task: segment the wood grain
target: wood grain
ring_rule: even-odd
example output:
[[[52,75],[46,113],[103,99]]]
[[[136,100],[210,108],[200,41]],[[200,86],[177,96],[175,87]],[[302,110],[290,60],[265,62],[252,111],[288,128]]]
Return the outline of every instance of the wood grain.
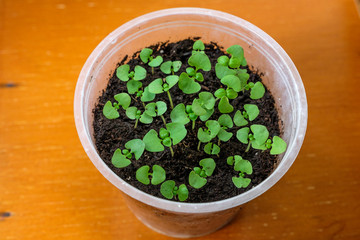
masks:
[[[309,119],[307,135],[299,157],[285,177],[265,194],[245,205],[238,217],[228,226],[203,239],[360,239],[360,165],[358,152],[360,133],[360,70],[360,21],[354,0],[310,0],[296,1],[280,0],[230,1],[211,0],[200,2],[186,0],[182,1],[130,1],[34,0],[22,1],[0,0],[0,239],[169,239],[150,230],[139,222],[126,207],[118,190],[105,180],[88,159],[78,139],[73,118],[73,95],[78,75],[88,55],[105,36],[120,25],[142,14],[165,8],[190,6],[212,8],[230,13],[250,21],[272,36],[289,54],[300,72],[307,92],[309,107]]]

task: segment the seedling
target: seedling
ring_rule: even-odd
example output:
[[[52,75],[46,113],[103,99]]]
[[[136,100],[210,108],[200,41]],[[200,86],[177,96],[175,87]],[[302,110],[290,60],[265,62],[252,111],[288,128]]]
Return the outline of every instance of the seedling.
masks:
[[[187,133],[187,131],[184,125],[180,123],[169,123],[167,124],[166,125],[166,129],[162,127],[159,131],[159,135],[155,130],[151,129],[144,137],[143,140],[145,144],[145,148],[147,151],[154,152],[159,152],[164,151],[164,146],[165,146],[169,147],[172,156],[174,156],[174,152],[173,151],[172,146],[177,144],[182,141],[185,137]]]
[[[187,200],[189,193],[187,188],[185,184],[181,184],[181,185],[177,187],[175,181],[171,180],[166,180],[168,181],[163,182],[160,188],[160,191],[163,196],[168,199],[173,199],[174,197],[178,197],[179,201],[183,201]]]
[[[197,116],[200,116],[201,121],[205,121],[209,119],[213,113],[214,111],[215,101],[216,101],[212,93],[208,92],[203,92],[199,93],[199,98],[195,98],[193,101],[191,109]]]
[[[188,94],[192,94],[198,92],[201,88],[200,84],[195,81],[201,82],[205,80],[201,72],[197,72],[200,70],[206,71],[210,71],[211,69],[211,64],[209,59],[202,49],[205,49],[205,47],[200,46],[204,44],[199,40],[200,42],[194,43],[195,48],[192,54],[188,60],[188,64],[193,67],[189,67],[186,69],[186,73],[184,72],[180,74],[179,83],[179,87],[184,93]]]
[[[245,188],[251,183],[251,179],[245,177],[245,174],[252,174],[253,170],[251,162],[242,158],[241,156],[237,155],[233,156],[231,156],[227,158],[227,164],[230,165],[234,165],[234,170],[239,172],[239,176],[237,177],[232,177],[232,181],[237,188]]]
[[[205,153],[209,154],[210,155],[217,155],[217,157],[220,151],[220,147],[216,144],[210,142],[208,143],[204,146],[204,149]]]
[[[140,58],[144,63],[148,63],[149,66],[152,67],[152,74],[154,74],[154,67],[158,67],[163,62],[163,58],[161,56],[157,56],[157,57],[152,56],[153,50],[149,48],[145,48],[141,50],[140,54]]]
[[[117,68],[116,72],[116,76],[122,81],[127,82],[127,86],[128,92],[129,94],[133,94],[137,92],[142,86],[141,80],[145,79],[146,75],[146,71],[143,67],[139,66],[140,65],[135,66],[134,71],[130,71],[130,65],[129,67],[128,63]]]
[[[122,106],[122,107],[125,111],[129,106],[131,102],[131,100],[130,96],[126,93],[121,93],[116,95],[115,94],[114,99],[118,102],[111,103],[111,101],[107,101],[103,108],[103,113],[106,118],[111,119],[115,119],[119,117],[120,116],[117,110]]]
[[[140,119],[140,123],[141,122],[145,124],[149,124],[152,123],[153,119],[153,118],[144,111],[143,112],[136,107],[134,106],[130,107],[129,106],[126,110],[126,114],[129,119],[136,120],[135,123],[134,128],[137,128],[138,122]]]
[[[160,78],[156,79],[149,84],[149,90],[151,93],[158,94],[165,92],[167,92],[168,97],[170,102],[170,105],[173,110],[174,106],[173,103],[169,90],[179,81],[179,77],[176,75],[169,75],[171,76],[167,76],[164,80]]]
[[[114,166],[118,168],[122,168],[126,167],[131,164],[130,158],[131,160],[134,153],[134,155],[136,160],[138,160],[142,155],[145,149],[145,144],[142,140],[138,139],[134,139],[129,141],[125,144],[125,149],[122,150],[118,148],[114,153],[112,158],[111,161]]]
[[[162,119],[165,126],[166,124],[166,122],[164,117],[163,116],[163,115],[166,111],[167,110],[167,106],[165,102],[161,101],[157,101],[156,103],[154,102],[147,104],[145,108],[145,113],[150,116],[153,117],[155,117],[160,116]]]
[[[182,62],[180,61],[166,61],[161,64],[160,69],[163,73],[168,74],[174,75],[175,73],[179,71],[182,65]]]
[[[193,49],[192,54],[196,53],[197,52],[204,52],[205,48],[205,47],[204,43],[200,40],[196,40],[198,41],[195,41],[193,45]]]
[[[253,121],[259,114],[259,110],[256,104],[245,104],[244,107],[244,111],[236,111],[235,115],[234,116],[234,121],[235,125],[239,127],[244,126],[248,124],[248,120],[251,121]]]
[[[197,136],[199,140],[198,147],[198,152],[200,149],[201,142],[205,143],[209,142],[214,138],[216,137],[219,132],[221,128],[219,123],[217,121],[213,120],[207,120],[205,124],[207,128],[208,129],[199,128],[198,131]]]
[[[281,137],[275,136],[273,137],[273,141],[270,140],[272,139],[268,139],[269,135],[269,133],[265,126],[256,124],[254,124],[249,127],[245,127],[238,130],[236,136],[239,141],[243,143],[248,145],[246,152],[248,152],[250,148],[250,146],[255,149],[264,150],[271,149],[270,154],[274,155],[279,154],[285,152],[287,146],[285,141],[280,138]],[[250,128],[251,130],[252,133],[250,133]]]
[[[150,171],[150,167],[147,165],[140,167],[136,172],[136,179],[140,182],[146,185],[150,185],[150,181],[152,185],[157,185],[163,182],[166,178],[166,173],[164,169],[161,166],[157,165],[153,165],[152,170],[153,171],[152,173],[148,172]]]
[[[205,158],[200,161],[199,164],[202,168],[198,167],[196,167],[190,172],[189,177],[189,184],[193,187],[197,189],[198,189],[204,186],[207,182],[207,177],[210,177],[215,169],[216,165],[215,161],[211,158]]]
[[[230,140],[230,139],[233,135],[233,133],[225,131],[228,129],[233,127],[233,122],[229,114],[223,114],[219,117],[218,121],[220,128],[218,135],[217,133],[218,141],[218,145],[220,145],[220,141],[226,142]]]

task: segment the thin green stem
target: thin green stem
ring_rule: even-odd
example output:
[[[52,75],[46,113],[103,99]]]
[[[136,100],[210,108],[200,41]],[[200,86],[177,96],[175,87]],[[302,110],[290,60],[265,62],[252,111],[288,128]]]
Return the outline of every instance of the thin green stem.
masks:
[[[165,126],[166,126],[166,121],[164,117],[162,116],[164,115],[160,115],[161,118]]]
[[[193,120],[192,123],[192,128],[194,131],[195,125],[195,120]]]
[[[134,129],[136,129],[138,124],[139,119],[136,119],[135,126],[134,124]]]
[[[152,67],[152,75],[154,75],[154,67]]]
[[[167,91],[167,93],[170,103],[172,110],[174,107],[173,102],[169,91]]]
[[[220,147],[220,144],[221,142],[219,138],[218,141],[217,145]]]
[[[200,151],[201,144],[200,140],[198,144],[197,150]]]
[[[172,157],[174,157],[174,152],[171,146],[169,146],[169,147]]]
[[[142,102],[144,109],[146,109],[146,106],[144,102]]]
[[[246,152],[248,152],[250,150],[251,142],[250,140],[248,144],[248,145],[245,151]]]

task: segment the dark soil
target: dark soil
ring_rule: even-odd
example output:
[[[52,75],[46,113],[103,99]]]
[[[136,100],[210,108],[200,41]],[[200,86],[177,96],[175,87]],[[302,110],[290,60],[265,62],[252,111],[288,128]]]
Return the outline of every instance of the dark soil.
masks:
[[[136,138],[141,139],[152,128],[158,131],[163,125],[161,118],[154,118],[154,123],[146,125],[139,122],[138,127],[134,129],[135,120],[131,120],[126,117],[124,110],[119,110],[120,118],[113,120],[106,119],[102,113],[103,106],[109,99],[114,103],[113,95],[127,91],[126,84],[118,79],[114,73],[110,78],[109,82],[94,110],[94,131],[97,150],[104,162],[118,175],[130,184],[143,191],[158,197],[163,198],[160,192],[160,186],[144,185],[136,180],[135,173],[138,168],[144,165],[151,166],[155,164],[162,166],[166,171],[166,179],[175,181],[178,185],[185,183],[189,191],[189,197],[187,202],[208,202],[220,200],[232,197],[247,191],[260,183],[270,175],[277,161],[276,156],[269,155],[269,150],[264,151],[252,149],[248,152],[244,152],[247,146],[236,139],[236,132],[239,128],[235,126],[231,130],[235,135],[227,142],[221,144],[221,151],[218,158],[215,154],[210,156],[203,151],[197,151],[197,129],[204,126],[204,122],[197,120],[195,130],[191,130],[191,123],[186,125],[188,133],[185,139],[173,147],[175,155],[172,159],[169,148],[165,147],[165,151],[158,153],[145,152],[139,160],[132,160],[132,164],[125,168],[119,169],[114,167],[111,163],[112,155],[117,148],[124,149],[125,142]],[[245,103],[256,103],[260,110],[260,115],[251,123],[265,125],[268,129],[271,136],[280,135],[278,114],[274,105],[274,100],[268,89],[264,97],[258,100],[249,99],[249,91],[240,94],[238,98],[230,101],[236,110],[229,116],[233,117],[237,109],[242,110]],[[165,60],[181,60],[183,64],[178,75],[188,67],[187,60],[190,57],[194,40],[189,39],[174,43],[161,43],[151,47],[154,51],[155,56],[161,54]],[[253,174],[249,176],[252,183],[246,188],[237,189],[232,182],[232,177],[237,175],[232,166],[227,165],[226,158],[235,155],[240,155],[251,162],[253,167]],[[207,178],[207,184],[200,189],[194,189],[188,183],[188,177],[191,170],[198,165],[200,160],[209,157],[213,158],[217,164],[212,176]],[[213,92],[223,86],[216,77],[214,67],[218,57],[224,54],[224,50],[215,43],[206,44],[205,51],[212,63],[212,70],[208,72],[202,72],[205,80],[202,84],[202,90]],[[142,63],[138,52],[131,56],[126,56],[118,65],[128,63],[132,70],[135,65],[142,65],[150,74],[143,81],[143,88],[156,78],[167,76],[159,70],[152,76],[150,67]],[[176,85],[170,91],[175,106],[180,103],[191,104],[197,94],[185,95]],[[251,82],[261,81],[261,75],[256,70],[247,68]],[[155,101],[161,100],[168,103],[168,96],[164,93],[156,95]],[[133,97],[132,105],[143,108],[141,102]],[[216,110],[210,119],[217,119],[221,114]],[[167,122],[170,122],[170,110],[164,116]]]

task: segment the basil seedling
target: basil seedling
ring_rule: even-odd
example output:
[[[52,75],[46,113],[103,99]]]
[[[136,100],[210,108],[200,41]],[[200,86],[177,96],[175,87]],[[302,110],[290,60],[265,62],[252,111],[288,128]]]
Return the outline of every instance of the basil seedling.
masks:
[[[166,173],[164,169],[161,166],[157,165],[153,165],[152,169],[152,173],[148,172],[150,171],[150,167],[147,165],[140,167],[136,172],[136,179],[140,182],[146,185],[150,185],[150,181],[152,185],[157,185],[163,182],[166,178]],[[151,176],[151,180],[150,179]]]
[[[122,106],[122,107],[125,111],[129,106],[131,102],[131,100],[130,96],[126,93],[115,94],[114,99],[118,102],[111,103],[111,101],[107,101],[103,108],[103,114],[106,118],[111,119],[115,119],[119,117],[120,116],[117,110]]]
[[[205,158],[200,161],[199,164],[202,168],[198,167],[196,167],[190,172],[189,177],[189,184],[193,187],[197,189],[201,188],[202,187],[207,183],[207,179],[206,178],[211,176],[213,173],[215,169],[216,165],[215,161],[211,158]]]
[[[186,201],[188,197],[189,193],[189,192],[185,184],[182,184],[177,187],[175,181],[171,180],[166,180],[168,181],[163,182],[160,188],[160,191],[163,196],[168,199],[173,199],[174,197],[178,197],[179,201]]]
[[[232,177],[232,181],[237,188],[245,188],[251,183],[251,179],[245,177],[245,174],[252,174],[253,170],[252,165],[249,161],[244,159],[240,156],[238,155],[234,155],[236,156],[231,156],[227,158],[227,164],[230,165],[234,165],[234,170],[239,172],[239,176],[237,177]]]
[[[148,64],[152,69],[152,73],[154,76],[154,67],[158,67],[163,62],[163,58],[160,56],[155,57],[151,54],[153,54],[153,50],[149,48],[145,48],[141,50],[140,54],[140,58],[144,63],[148,63]]]

